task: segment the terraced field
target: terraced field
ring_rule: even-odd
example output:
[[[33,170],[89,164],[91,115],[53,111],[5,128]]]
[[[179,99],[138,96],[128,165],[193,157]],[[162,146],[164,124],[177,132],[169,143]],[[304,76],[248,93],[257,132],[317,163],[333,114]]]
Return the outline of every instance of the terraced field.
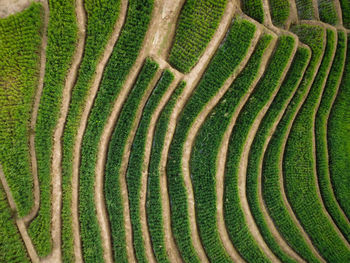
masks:
[[[202,262],[317,262],[350,263],[350,2],[346,0],[98,0],[0,0],[0,263],[25,262],[45,263],[76,262],[96,263],[129,262],[191,263]]]

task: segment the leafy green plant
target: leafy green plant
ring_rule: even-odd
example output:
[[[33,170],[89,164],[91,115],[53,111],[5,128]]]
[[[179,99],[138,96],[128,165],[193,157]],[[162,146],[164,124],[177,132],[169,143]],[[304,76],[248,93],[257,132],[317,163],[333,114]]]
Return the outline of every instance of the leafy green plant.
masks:
[[[11,190],[20,217],[24,216],[29,213],[34,204],[33,192],[33,179],[31,173],[31,162],[29,150],[30,121],[35,91],[37,87],[40,62],[40,53],[41,43],[43,10],[40,4],[34,3],[27,9],[19,13],[0,20],[0,118],[0,159],[7,182]]]
[[[217,227],[216,184],[217,156],[224,134],[232,119],[233,114],[235,113],[241,100],[248,91],[250,86],[258,76],[259,69],[264,55],[272,40],[272,35],[263,35],[259,41],[252,55],[243,71],[241,72],[217,105],[212,110],[198,132],[193,146],[190,163],[192,182],[194,193],[197,223],[202,243],[211,262],[232,262],[232,260],[226,252],[219,235]],[[255,247],[251,247],[251,252],[254,248]]]
[[[326,46],[321,65],[318,71],[310,91],[305,101],[297,115],[291,128],[290,132],[286,145],[283,162],[284,185],[288,200],[294,212],[301,224],[320,253],[327,261],[334,262],[346,262],[350,260],[350,251],[339,236],[326,214],[318,193],[316,175],[314,170],[315,166],[314,151],[314,126],[315,116],[322,94],[326,78],[328,74],[327,70],[332,66],[333,56],[336,47],[335,34],[333,30],[327,30],[327,37]],[[296,31],[302,42],[308,44],[315,41],[312,34]],[[320,43],[315,43],[315,45],[320,45]]]
[[[297,9],[298,15],[300,20],[314,20],[316,19],[315,14],[315,12],[313,4],[313,0],[295,0],[295,2]]]
[[[34,220],[30,224],[28,231],[38,252],[39,256],[45,256],[49,254],[51,250],[51,236],[50,232],[51,216],[51,154],[54,128],[58,119],[62,97],[62,91],[64,87],[66,75],[68,71],[75,48],[77,33],[77,28],[75,14],[75,1],[49,0],[49,7],[50,9],[48,31],[48,40],[46,54],[46,65],[44,81],[44,86],[40,101],[35,130],[35,146],[37,161],[37,166],[40,189],[40,206],[38,214]]]
[[[260,23],[264,23],[265,19],[264,10],[262,0],[243,0],[241,1],[242,5],[242,11],[246,14],[254,19]]]
[[[320,19],[322,21],[329,24],[334,25],[338,23],[338,17],[333,0],[318,0],[318,7]]]
[[[327,124],[333,101],[336,95],[343,71],[345,62],[346,48],[346,36],[344,31],[338,31],[338,37],[337,48],[333,63],[323,92],[321,101],[316,116],[315,125],[316,160],[318,181],[324,205],[338,227],[348,241],[350,241],[350,227],[335,198],[332,187],[329,170],[329,166],[327,142]]]
[[[187,0],[182,9],[175,34],[173,46],[170,52],[169,59],[170,64],[180,71],[187,73],[195,65],[207,46],[219,24],[221,18],[223,14],[227,1],[228,0]]]
[[[244,213],[241,207],[241,203],[239,195],[238,178],[241,156],[251,127],[259,113],[272,97],[274,92],[279,89],[280,84],[283,80],[283,75],[284,71],[288,65],[289,60],[293,59],[293,51],[297,41],[291,36],[287,35],[283,35],[279,37],[274,53],[270,59],[263,76],[259,81],[249,98],[238,115],[229,140],[224,177],[224,218],[229,236],[237,249],[245,260],[250,261],[254,261],[258,258],[260,262],[269,262],[269,260],[254,239],[246,222]]]
[[[289,17],[290,13],[290,4],[288,0],[269,0],[271,17],[273,23],[278,26],[283,26],[286,22]]]
[[[133,229],[133,237],[134,249],[137,261],[147,261],[145,254],[143,237],[141,229],[142,229],[140,218],[140,198],[141,180],[144,168],[144,155],[148,131],[150,127],[152,115],[170,84],[174,77],[170,71],[166,70],[158,82],[144,107],[141,119],[138,126],[131,149],[126,176],[128,191],[130,216]],[[129,121],[131,114],[127,115],[125,110],[125,114],[121,113],[120,122],[123,122],[123,117]],[[136,107],[137,110],[137,105],[133,104],[128,107]],[[129,106],[126,102],[125,109]],[[124,120],[124,124],[128,121]]]
[[[177,101],[185,88],[186,83],[182,80],[178,85],[165,106],[158,119],[155,127],[148,171],[148,183],[146,201],[146,207],[148,223],[148,229],[150,233],[150,239],[151,237],[153,251],[158,262],[170,262],[165,248],[164,231],[164,221],[162,215],[162,195],[160,185],[160,179],[163,174],[160,165],[164,145],[166,138],[165,138],[171,114]]]
[[[189,262],[199,262],[197,254],[193,246],[190,231],[188,213],[187,192],[183,178],[181,157],[188,132],[200,111],[204,108],[206,104],[220,89],[224,83],[234,71],[246,55],[257,27],[252,23],[241,18],[237,17],[231,27],[224,41],[221,45],[208,67],[202,78],[184,107],[178,119],[177,124],[169,150],[167,165],[167,170],[168,188],[171,205],[171,220],[174,237],[184,261]]]
[[[277,94],[261,122],[258,129],[251,146],[248,159],[246,185],[247,197],[251,211],[256,223],[260,230],[264,239],[275,255],[283,262],[294,262],[280,247],[280,246],[270,231],[261,208],[259,200],[260,196],[259,191],[260,184],[259,180],[261,171],[261,167],[264,154],[264,147],[268,141],[269,135],[273,130],[273,126],[285,109],[295,92],[301,80],[310,59],[310,52],[307,48],[299,47],[294,57],[290,68]]]
[[[350,29],[350,2],[347,0],[339,0],[341,6],[342,14],[343,24],[346,28]]]
[[[87,124],[81,148],[81,162],[79,174],[80,178],[79,185],[79,196],[80,202],[79,209],[81,233],[84,262],[102,262],[103,260],[99,226],[96,217],[96,209],[94,203],[94,189],[95,167],[97,156],[98,145],[104,126],[111,111],[113,103],[121,90],[129,72],[137,57],[144,39],[150,20],[153,7],[153,0],[142,1],[133,0],[129,1],[126,21],[110,58],[107,64],[101,81],[99,90],[93,104]],[[112,239],[113,243],[114,257],[119,260],[123,259],[125,244],[116,242]],[[113,232],[111,236],[116,237]],[[117,223],[112,219],[111,222]]]
[[[340,206],[348,218],[350,218],[350,201],[349,197],[350,177],[349,175],[350,171],[350,135],[350,116],[349,111],[350,103],[349,99],[350,93],[350,55],[350,36],[348,33],[347,38],[347,51],[346,62],[344,67],[344,71],[340,87],[329,116],[327,137],[329,154],[329,168],[331,181],[335,196]]]
[[[309,262],[319,262],[305,240],[300,230],[295,224],[291,217],[285,203],[282,194],[283,189],[280,186],[282,172],[280,167],[283,157],[285,142],[288,136],[290,128],[296,115],[311,87],[314,77],[315,72],[317,72],[318,66],[322,58],[323,52],[323,42],[324,32],[320,27],[304,24],[292,28],[293,31],[298,33],[299,37],[309,39],[306,43],[311,49],[311,58],[302,80],[297,90],[288,106],[284,112],[284,114],[270,140],[264,155],[262,169],[262,192],[264,201],[270,215],[280,233],[289,245],[303,258]]]
[[[62,173],[62,254],[64,262],[74,262],[73,241],[72,218],[71,204],[72,200],[72,170],[74,145],[78,128],[81,121],[81,117],[92,80],[95,74],[96,66],[99,60],[109,38],[112,32],[117,18],[119,14],[120,4],[120,0],[116,0],[110,1],[106,0],[102,1],[89,0],[85,0],[85,9],[87,13],[86,35],[84,53],[80,66],[76,82],[72,92],[68,114],[66,119],[65,128],[63,136]]]

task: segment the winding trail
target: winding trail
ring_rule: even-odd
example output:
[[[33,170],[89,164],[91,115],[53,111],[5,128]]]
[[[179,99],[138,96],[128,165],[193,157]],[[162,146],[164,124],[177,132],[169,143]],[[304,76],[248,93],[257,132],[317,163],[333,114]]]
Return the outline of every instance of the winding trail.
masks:
[[[45,72],[46,62],[47,33],[48,26],[49,20],[49,9],[48,4],[46,0],[41,1],[44,11],[44,16],[43,14],[44,21],[41,50],[40,55],[40,69],[38,86],[35,94],[30,125],[29,144],[30,153],[32,170],[33,182],[34,205],[31,210],[30,213],[22,218],[27,227],[30,222],[38,213],[40,202],[40,191],[38,175],[37,170],[37,162],[35,148],[35,128],[40,101],[41,96],[43,89]]]
[[[342,10],[341,7],[339,0],[333,0],[334,5],[337,13],[338,19],[338,23],[343,29],[342,25],[343,26]]]
[[[82,257],[82,251],[80,235],[79,214],[79,199],[78,195],[79,181],[79,175],[80,155],[83,136],[86,126],[88,117],[93,104],[94,99],[97,93],[104,69],[111,55],[114,46],[118,38],[126,17],[127,7],[127,0],[122,0],[121,3],[120,13],[112,31],[110,38],[107,43],[104,52],[96,67],[95,74],[93,79],[82,115],[74,146],[73,163],[72,188],[72,220],[73,226],[74,248],[74,253],[76,262],[83,262]],[[107,211],[99,209],[101,204],[100,202],[96,202],[98,220],[100,214]],[[103,237],[109,238],[109,231],[103,232],[105,228],[101,228],[102,236]],[[102,239],[103,246],[105,246],[105,240]],[[100,194],[103,200],[103,190]]]
[[[261,63],[259,70],[255,79],[252,83],[247,93],[242,98],[240,102],[237,106],[237,108],[230,121],[230,123],[225,132],[223,136],[221,144],[218,152],[217,159],[216,183],[217,203],[217,216],[218,228],[220,235],[220,237],[226,250],[234,261],[239,262],[244,261],[238,253],[232,243],[226,228],[223,212],[224,186],[224,175],[226,159],[230,135],[235,124],[237,118],[241,110],[248,99],[251,93],[262,76],[263,75],[265,66],[266,66],[275,46],[277,40],[275,35],[273,34],[274,38],[271,43],[270,46],[264,54]]]
[[[27,232],[27,230],[25,224],[23,220],[19,218],[16,218],[15,221],[18,228],[20,234],[22,238],[28,254],[32,262],[37,263],[41,262],[40,261],[32,242]],[[1,164],[0,165],[0,180],[7,197],[7,199],[12,210],[17,212],[17,208],[10,189],[7,183]]]
[[[62,156],[62,142],[61,140],[63,133],[66,118],[68,113],[71,96],[71,91],[75,84],[78,74],[78,72],[83,55],[86,35],[85,31],[86,21],[86,16],[83,4],[83,0],[75,0],[75,8],[78,30],[77,35],[78,37],[75,52],[72,59],[71,66],[66,78],[62,96],[62,102],[60,110],[60,115],[54,131],[53,142],[51,171],[52,175],[51,186],[52,184],[52,193],[51,197],[52,207],[52,219],[51,232],[53,243],[52,253],[41,262],[62,262],[61,243],[61,218],[62,196],[62,189],[61,185],[62,179],[62,172],[61,168]]]

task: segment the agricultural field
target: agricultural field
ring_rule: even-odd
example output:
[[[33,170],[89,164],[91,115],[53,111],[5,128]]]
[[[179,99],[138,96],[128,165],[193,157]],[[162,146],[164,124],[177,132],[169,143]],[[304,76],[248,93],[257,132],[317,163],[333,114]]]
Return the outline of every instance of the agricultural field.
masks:
[[[345,0],[0,0],[0,263],[81,263],[141,262],[146,263],[230,263],[237,262],[260,263],[350,263],[350,1]]]

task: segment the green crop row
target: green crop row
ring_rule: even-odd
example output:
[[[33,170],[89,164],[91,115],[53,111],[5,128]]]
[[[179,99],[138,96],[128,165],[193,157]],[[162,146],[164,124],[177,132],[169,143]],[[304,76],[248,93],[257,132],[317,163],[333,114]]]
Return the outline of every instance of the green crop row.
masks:
[[[109,60],[105,68],[103,77],[88,120],[82,144],[81,153],[81,162],[79,175],[80,179],[79,184],[79,196],[80,202],[79,207],[80,225],[84,262],[103,262],[101,239],[99,227],[96,216],[96,209],[94,203],[94,189],[95,167],[97,156],[98,146],[104,126],[110,113],[115,100],[121,90],[129,72],[137,57],[147,31],[153,8],[153,0],[142,1],[134,0],[130,0],[128,6],[127,17],[123,28]],[[118,243],[113,240],[114,257],[121,260],[124,253],[123,243]],[[116,223],[113,219],[111,222]]]
[[[51,237],[50,233],[51,213],[51,152],[53,139],[52,139],[55,126],[58,119],[62,98],[62,93],[65,83],[65,78],[69,68],[75,48],[77,36],[77,28],[75,14],[75,0],[68,1],[60,0],[49,0],[49,6],[50,12],[48,30],[48,40],[46,52],[46,65],[43,91],[41,96],[35,131],[35,146],[37,161],[37,165],[40,188],[40,205],[39,212],[35,219],[30,224],[28,231],[37,250],[39,256],[45,256],[49,254],[51,250]]]
[[[1,184],[0,187],[0,262],[13,263],[18,262],[29,263],[30,261],[26,252],[26,249],[21,238],[14,220],[14,213],[10,208],[7,200],[5,192]],[[19,14],[23,16],[23,13]],[[27,10],[23,12],[27,12]]]
[[[261,78],[244,106],[238,116],[230,136],[227,154],[224,182],[224,216],[227,230],[231,240],[244,259],[248,261],[255,261],[258,257],[260,262],[269,262],[269,260],[254,239],[246,222],[244,213],[241,207],[241,203],[238,190],[238,175],[241,157],[246,140],[252,125],[259,113],[271,98],[276,89],[278,89],[283,79],[283,74],[289,62],[293,57],[293,51],[297,41],[292,37],[287,35],[283,35],[279,37],[277,45],[262,78]]]
[[[346,46],[346,36],[344,31],[338,31],[338,39],[337,48],[333,63],[327,80],[319,107],[316,115],[315,124],[316,155],[317,172],[321,195],[325,206],[327,210],[347,240],[350,241],[350,227],[345,216],[339,207],[334,195],[330,178],[328,159],[327,136],[327,122],[333,101],[337,93],[343,70],[345,64]]]
[[[72,91],[71,99],[63,136],[62,175],[62,253],[64,262],[74,262],[73,242],[72,215],[71,206],[72,198],[72,170],[74,146],[77,132],[79,126],[87,95],[95,73],[97,63],[112,32],[119,13],[120,5],[120,0],[116,0],[110,1],[106,0],[102,1],[89,0],[85,0],[85,9],[87,14],[86,35],[84,53],[80,66],[76,83]]]
[[[0,20],[0,118],[0,161],[3,167],[4,173],[16,204],[19,216],[24,216],[29,213],[34,204],[33,193],[33,179],[31,173],[31,162],[29,150],[30,121],[35,91],[37,87],[40,62],[40,53],[41,43],[43,10],[41,5],[36,3],[31,5],[29,8],[19,13]]]
[[[327,140],[328,138],[329,162],[330,176],[335,196],[338,202],[348,219],[350,218],[350,200],[349,196],[350,178],[350,116],[349,112],[350,104],[349,98],[350,94],[350,36],[348,33],[347,38],[347,47],[346,62],[344,67],[344,71],[341,84],[335,101],[332,108],[329,118]]]
[[[257,44],[255,50],[244,69],[239,75],[219,102],[210,113],[198,132],[193,146],[190,163],[192,182],[194,193],[197,223],[202,243],[211,262],[232,262],[232,260],[226,252],[219,235],[217,227],[217,211],[216,200],[217,202],[216,189],[217,155],[225,132],[231,121],[233,115],[236,111],[237,107],[253,82],[258,77],[258,73],[264,55],[267,49],[271,45],[272,35],[263,35]]]
[[[262,121],[252,143],[249,154],[247,170],[246,175],[247,173],[247,197],[251,211],[256,223],[260,230],[264,239],[275,255],[283,262],[295,262],[282,250],[270,231],[260,206],[259,197],[260,199],[259,190],[260,184],[259,180],[261,171],[261,166],[264,153],[264,148],[275,123],[278,119],[280,113],[284,111],[289,102],[293,96],[301,80],[310,59],[310,51],[306,48],[298,48],[290,68],[278,92]]]
[[[338,15],[335,8],[334,0],[318,0],[318,7],[320,20],[324,22],[329,24],[334,25],[338,23]]]
[[[166,138],[165,138],[171,114],[177,101],[185,88],[186,83],[182,81],[178,85],[162,111],[158,119],[155,127],[149,165],[146,207],[148,223],[148,228],[152,244],[153,251],[158,262],[169,263],[169,261],[165,245],[164,234],[164,221],[162,215],[162,196],[160,184],[160,181],[163,174],[160,165],[164,145]]]
[[[242,11],[246,14],[254,19],[260,23],[264,23],[265,19],[263,4],[262,0],[241,0],[242,6]]]
[[[327,70],[331,67],[334,52],[336,47],[335,34],[333,30],[327,30],[327,36],[326,47],[322,61],[310,91],[305,101],[297,115],[292,126],[286,145],[283,163],[284,185],[286,191],[286,195],[293,210],[314,245],[326,260],[332,262],[346,262],[350,260],[350,251],[339,236],[326,214],[318,193],[318,189],[316,175],[314,170],[315,166],[314,151],[314,119],[324,86],[324,82],[328,74]],[[313,44],[315,40],[311,33],[297,31],[300,40],[306,44]],[[320,31],[321,28],[315,30]],[[320,45],[320,43],[315,44]]]
[[[264,155],[262,170],[262,192],[264,201],[269,213],[281,235],[292,248],[303,258],[309,262],[319,262],[303,237],[301,232],[292,219],[285,204],[280,183],[282,174],[280,167],[282,161],[285,141],[288,136],[289,130],[301,104],[308,93],[312,84],[313,78],[323,54],[323,30],[316,26],[304,25],[300,25],[293,28],[295,32],[299,32],[298,35],[304,34],[304,38],[309,36],[310,41],[307,42],[311,49],[311,59],[301,82],[293,98],[285,111],[283,116],[271,138]]]
[[[269,0],[270,8],[270,12],[272,21],[275,25],[279,26],[283,26],[286,22],[289,17],[290,13],[290,4],[288,0]]]
[[[313,0],[295,0],[295,2],[297,9],[298,16],[300,20],[314,20],[316,19],[315,14],[315,12],[313,4]]]
[[[182,9],[179,19],[174,39],[174,43],[169,56],[169,60],[170,64],[180,71],[186,73],[195,65],[207,46],[219,24],[225,8],[227,0],[187,0]]]
[[[350,29],[350,2],[347,0],[339,0],[341,6],[342,14],[343,24],[346,28]]]
[[[178,119],[177,126],[170,146],[167,163],[167,174],[169,194],[171,205],[171,212],[172,210],[171,220],[174,237],[185,262],[199,262],[198,256],[192,243],[188,214],[187,191],[185,185],[182,170],[182,165],[181,158],[185,141],[189,131],[199,112],[204,108],[206,104],[220,89],[246,55],[255,33],[256,27],[252,22],[237,17],[231,27],[227,36],[209,65],[201,80],[190,97]]]
[[[162,97],[175,77],[170,71],[165,71],[152,92],[143,110],[141,119],[133,141],[126,176],[128,190],[130,215],[133,232],[133,242],[135,254],[138,261],[146,262],[147,260],[145,255],[144,242],[140,218],[140,199],[141,201],[140,191],[142,183],[141,181],[144,168],[144,155],[148,131],[150,127],[150,123],[153,113],[159,104]],[[130,117],[126,115],[121,115],[120,121],[122,121],[122,117],[130,119]],[[137,104],[132,106],[137,108]],[[116,158],[117,156],[112,157]],[[126,103],[125,107],[127,107]]]

